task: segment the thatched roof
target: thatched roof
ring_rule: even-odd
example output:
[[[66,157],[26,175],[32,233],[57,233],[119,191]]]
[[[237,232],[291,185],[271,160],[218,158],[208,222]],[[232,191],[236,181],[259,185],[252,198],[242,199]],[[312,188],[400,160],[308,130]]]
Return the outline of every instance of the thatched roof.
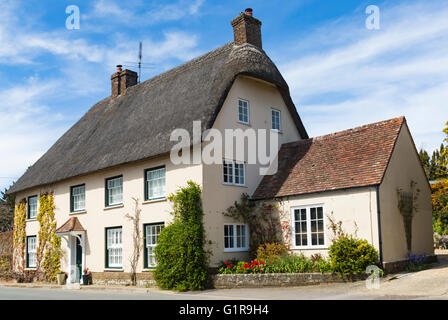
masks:
[[[203,130],[211,128],[237,75],[248,75],[274,83],[282,94],[302,138],[309,138],[292,101],[287,84],[276,67],[263,50],[249,44],[237,46],[232,42],[171,70],[130,88],[122,95],[113,99],[109,97],[97,103],[42,156],[10,189],[7,193],[14,193],[30,188],[49,184],[100,170],[157,156],[168,152],[175,143],[168,140],[174,128],[183,128],[189,130],[192,137],[192,122],[199,119],[203,125]]]

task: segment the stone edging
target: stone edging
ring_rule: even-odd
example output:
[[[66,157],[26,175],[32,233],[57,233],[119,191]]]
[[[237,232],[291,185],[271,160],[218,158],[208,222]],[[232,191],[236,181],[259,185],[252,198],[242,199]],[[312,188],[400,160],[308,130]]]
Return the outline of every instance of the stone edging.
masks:
[[[341,277],[339,274],[331,273],[269,273],[267,274],[217,274],[211,276],[211,286],[216,289],[233,288],[248,288],[271,287],[303,286],[323,284],[326,283],[338,283],[364,280],[369,276],[366,274],[359,274]]]

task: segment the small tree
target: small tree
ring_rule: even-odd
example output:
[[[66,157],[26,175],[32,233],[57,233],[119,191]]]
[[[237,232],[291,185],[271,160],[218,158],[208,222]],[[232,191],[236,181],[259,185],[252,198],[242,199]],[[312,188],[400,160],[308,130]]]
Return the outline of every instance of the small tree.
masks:
[[[159,287],[166,289],[173,289],[181,291],[203,289],[207,276],[207,255],[204,249],[205,241],[205,233],[202,220],[203,216],[200,185],[188,180],[187,186],[179,189],[175,194],[171,194],[168,199],[173,202],[174,211],[171,213],[175,216],[173,223],[164,228],[161,232],[158,238],[158,243],[154,250],[157,266],[154,272],[154,277]]]
[[[132,216],[126,213],[126,218],[133,222],[133,235],[132,233],[133,241],[133,250],[130,258],[131,272],[131,282],[133,286],[137,286],[137,272],[136,272],[141,253],[142,248],[143,244],[142,238],[142,234],[140,230],[140,222],[141,210],[139,207],[139,200],[135,198],[132,198],[135,203],[134,215]]]

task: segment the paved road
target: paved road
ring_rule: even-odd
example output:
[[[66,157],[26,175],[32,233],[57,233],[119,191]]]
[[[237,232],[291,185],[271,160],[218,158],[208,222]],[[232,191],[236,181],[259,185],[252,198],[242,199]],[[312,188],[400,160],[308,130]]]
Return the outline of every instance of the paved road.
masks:
[[[100,291],[30,288],[10,288],[0,287],[0,300],[32,299],[51,300],[167,300],[205,300],[248,299],[252,300],[263,299],[280,300],[303,299],[355,299],[359,300],[370,299],[448,299],[448,255],[439,256],[439,262],[434,268],[411,274],[396,280],[381,280],[379,289],[367,289],[364,282],[337,284],[331,284],[315,286],[288,288],[236,289],[214,290],[208,290],[197,292],[178,293],[153,289],[136,292],[105,290]]]

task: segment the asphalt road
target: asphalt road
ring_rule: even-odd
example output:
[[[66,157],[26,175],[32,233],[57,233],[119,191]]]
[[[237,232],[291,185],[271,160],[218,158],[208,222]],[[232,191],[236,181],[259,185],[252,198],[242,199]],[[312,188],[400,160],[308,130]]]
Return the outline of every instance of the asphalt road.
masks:
[[[398,279],[390,280],[382,279],[378,289],[368,289],[364,281],[352,283],[332,284],[302,287],[278,288],[234,289],[208,290],[197,292],[189,292],[181,293],[151,289],[135,292],[123,290],[115,291],[111,289],[94,291],[95,290],[78,290],[31,288],[0,287],[0,300],[25,300],[29,299],[48,300],[247,300],[312,300],[317,299],[321,300],[332,299],[340,300],[353,299],[359,300],[382,299],[388,300],[401,299],[448,299],[448,255],[441,255],[439,259],[439,263],[430,269],[406,275]]]

